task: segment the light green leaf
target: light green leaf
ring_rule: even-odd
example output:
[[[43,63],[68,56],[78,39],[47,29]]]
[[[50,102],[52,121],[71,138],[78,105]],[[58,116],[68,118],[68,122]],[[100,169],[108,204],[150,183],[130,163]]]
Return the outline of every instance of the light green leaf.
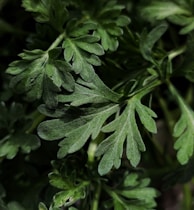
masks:
[[[27,0],[23,0],[22,3],[22,5],[26,10],[27,11],[36,13],[37,17],[36,15],[36,20],[40,22],[45,22],[49,21],[49,12],[48,7],[49,9],[51,5],[51,1],[49,0],[35,1]]]
[[[116,113],[119,108],[119,104],[110,104],[102,107],[98,107],[89,109],[84,109],[80,111],[83,111],[84,115],[79,115],[74,119],[71,117],[75,117],[70,112],[68,118],[68,113],[64,115],[64,119],[56,119],[42,122],[38,128],[38,135],[42,138],[46,140],[57,140],[66,137],[59,144],[60,148],[57,155],[61,158],[68,154],[80,150],[89,138],[95,139],[101,131],[101,128],[106,120],[115,113]]]
[[[61,87],[63,81],[62,80],[60,76],[58,71],[57,70],[56,66],[53,65],[48,63],[48,65],[47,63],[45,70],[46,68],[46,74],[52,81],[57,87]]]
[[[178,138],[177,139],[174,145],[174,147],[177,151],[178,149],[177,157],[180,163],[182,164],[186,164],[189,160],[192,155],[193,155],[194,147],[194,124],[194,115],[193,111],[188,108],[187,106],[183,106],[182,109],[182,114],[180,118],[176,124],[175,125],[173,135]]]
[[[80,189],[79,186],[76,190],[76,188],[68,191],[62,191],[56,194],[55,195],[53,199],[54,201],[54,207],[69,206],[76,202],[77,201],[84,198],[85,197],[85,193],[84,189]]]
[[[48,209],[44,203],[40,202],[38,207],[39,209],[37,210],[48,210]]]
[[[123,31],[122,27],[124,27],[130,23],[130,19],[126,16],[125,15],[121,15],[122,11],[125,7],[122,5],[117,4],[117,2],[113,0],[109,1],[105,1],[103,0],[95,5],[96,9],[94,13],[92,10],[90,11],[91,19],[97,24],[97,28],[94,34],[100,37],[101,41],[101,43],[105,51],[109,50],[111,51],[115,51],[118,47],[119,43],[118,41],[118,37],[122,35]]]
[[[58,207],[65,206],[65,207],[70,206],[77,201],[81,199],[85,198],[86,192],[85,194],[86,186],[90,183],[88,182],[79,180],[79,185],[78,183],[76,184],[72,177],[69,177],[65,178],[57,171],[54,172],[49,174],[50,183],[54,186],[60,189],[62,189],[63,190],[59,192],[54,195],[53,199],[54,203],[54,207]]]
[[[173,15],[169,17],[168,16],[168,20],[175,24],[182,26],[188,25],[191,21],[193,18],[192,17],[188,17],[183,15]]]
[[[127,145],[126,154],[131,164],[135,167],[139,163],[141,155],[140,152],[145,151],[145,146],[142,139],[141,135],[137,126],[136,121],[135,113],[136,109],[139,116],[142,122],[146,128],[151,132],[155,132],[156,130],[155,122],[153,121],[152,117],[156,117],[155,113],[140,103],[139,99],[133,98],[128,103],[123,112],[112,121],[108,124],[103,127],[102,130],[104,132],[114,132],[104,140],[98,147],[96,152],[96,156],[103,156],[100,162],[98,170],[101,175],[108,173],[112,167],[119,168],[121,163],[121,159],[123,154],[123,149],[125,140],[127,141]],[[147,120],[151,120],[151,122],[146,123]]]
[[[20,149],[24,153],[31,153],[29,152],[36,149],[40,146],[40,142],[36,135],[28,134],[17,134],[17,133],[10,136],[8,136],[1,141],[0,144],[0,157],[5,157],[9,159],[13,159],[17,154]]]
[[[89,103],[104,103],[110,101],[114,102],[118,102],[121,96],[106,86],[100,78],[96,75],[95,75],[91,82],[86,82],[80,79],[78,79],[76,85],[75,84],[75,89],[73,93],[68,95],[58,95],[58,101],[64,103],[71,102],[69,103],[73,106],[78,106]]]
[[[57,93],[64,89],[68,91],[73,91],[74,87],[74,81],[73,77],[70,72],[71,72],[71,68],[69,64],[64,61],[56,60],[48,57],[53,55],[48,52],[45,52],[41,50],[33,50],[31,51],[24,51],[24,53],[21,53],[20,56],[23,60],[17,61],[12,62],[7,69],[7,73],[14,75],[11,80],[11,86],[16,89],[19,93],[25,92],[27,99],[31,101],[37,99],[43,98],[47,105],[50,107],[56,106],[57,103],[56,96]]]
[[[79,150],[79,149],[83,147],[86,142],[89,139],[90,135],[93,140],[97,137],[101,130],[101,128],[106,120],[118,110],[119,106],[114,104],[110,104],[102,108],[93,110],[93,111],[84,117],[79,119],[80,120],[82,121],[82,125],[78,126],[73,129],[66,133],[66,138],[58,144],[61,147],[58,152],[58,157],[61,158],[65,156],[69,153],[72,153]]]
[[[118,48],[119,44],[118,39],[113,36],[109,35],[109,33],[107,31],[102,28],[98,28],[97,32],[95,33],[96,35],[101,37],[101,43],[104,49],[104,50],[108,51],[106,50],[114,51]]]
[[[97,43],[96,43],[99,39],[98,37],[91,35],[86,35],[76,38],[70,38],[66,39],[63,43],[64,53],[64,57],[67,62],[72,62],[72,68],[75,72],[76,74],[80,74],[83,79],[86,80],[92,80],[95,74],[94,71],[93,65],[98,66],[102,63],[100,61],[98,58],[99,55],[103,55],[104,51],[101,45]]]
[[[129,17],[123,15],[119,15],[118,19],[117,20],[117,25],[123,27],[129,24],[130,22],[130,21]]]
[[[154,1],[149,5],[145,7],[142,11],[142,16],[147,18],[152,21],[155,20],[162,20],[172,15],[176,15],[181,14],[189,15],[190,13],[190,12],[177,4],[173,2],[167,1],[160,2],[158,1]]]
[[[194,151],[194,113],[191,109],[185,102],[175,88],[175,87],[170,84],[169,86],[171,91],[176,98],[181,110],[181,116],[175,125],[174,129],[173,134],[177,139],[174,145],[174,148],[179,151],[177,151],[177,157],[180,163],[182,164],[186,164],[192,156]]]
[[[25,9],[26,11],[33,12],[35,15],[35,20],[38,22],[42,23],[46,22],[50,22],[50,24],[57,30],[62,32],[63,26],[68,17],[68,12],[66,8],[68,1],[56,0],[43,0],[39,1],[27,0],[22,0],[22,5]]]
[[[156,118],[157,116],[151,109],[144,105],[139,102],[141,101],[137,101],[136,104],[136,110],[140,119],[140,120],[144,126],[147,130],[153,133],[156,133],[157,131],[156,124],[153,118]]]
[[[63,179],[63,177],[57,173],[56,172],[52,172],[51,174],[50,172],[48,176],[50,181],[49,182],[51,185],[57,188],[62,190],[64,189],[68,189],[72,187],[70,183],[67,181]]]
[[[163,23],[157,26],[148,33],[148,34],[145,32],[142,33],[140,41],[140,50],[142,54],[145,59],[154,63],[152,50],[154,46],[156,43],[166,31],[168,27],[169,26],[165,23]]]
[[[132,210],[130,209],[137,210],[151,210],[156,209],[153,207],[156,207],[156,203],[155,199],[158,195],[158,192],[153,188],[149,187],[150,181],[150,179],[146,178],[140,178],[137,173],[132,173],[128,174],[126,173],[122,183],[119,185],[115,191],[110,191],[109,193],[113,200],[114,208],[115,209],[117,209],[117,207],[122,210]]]
[[[91,36],[91,34],[90,32],[95,30],[97,28],[97,24],[93,21],[91,20],[87,20],[83,22],[78,21],[76,18],[71,20],[67,23],[66,32],[68,35],[68,37],[76,38],[76,37],[80,39],[84,42],[88,42],[91,43],[96,42],[100,39],[99,38],[95,36]],[[88,37],[89,39],[89,40],[87,39]],[[92,42],[90,41],[93,40]]]
[[[190,22],[187,24],[189,25],[187,25],[181,29],[179,33],[185,35],[183,34],[188,34],[190,32],[194,30],[194,18],[190,19]]]

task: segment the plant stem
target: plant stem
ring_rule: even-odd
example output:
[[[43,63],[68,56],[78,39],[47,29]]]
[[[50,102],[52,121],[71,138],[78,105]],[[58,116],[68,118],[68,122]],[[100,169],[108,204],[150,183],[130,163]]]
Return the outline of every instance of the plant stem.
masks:
[[[40,122],[42,122],[45,118],[45,116],[41,114],[39,114],[34,120],[31,126],[26,132],[27,134],[32,133],[34,133],[32,132],[36,129]]]
[[[170,52],[168,56],[170,60],[171,60],[177,56],[185,52],[186,50],[186,45],[185,45],[183,46],[182,46],[177,49]]]
[[[97,139],[92,140],[89,145],[87,153],[88,155],[88,165],[92,166],[95,160],[95,154],[97,147],[99,143],[100,142],[104,139],[104,135],[101,131],[101,133],[99,133],[97,137],[95,138]]]
[[[56,39],[50,46],[47,51],[47,53],[50,49],[51,50],[55,48],[62,42],[66,35],[65,31],[64,33],[60,34]]]
[[[160,96],[158,96],[158,101],[160,105],[160,107],[161,107],[164,114],[168,129],[170,132],[171,134],[173,130],[174,119],[171,112],[169,111],[167,107],[166,100],[165,100]]]
[[[98,210],[99,202],[99,200],[101,192],[101,183],[98,183],[97,188],[95,192],[94,197],[92,204],[91,210]]]
[[[144,86],[140,89],[137,89],[139,90],[132,92],[134,93],[129,94],[128,98],[129,97],[133,97],[134,95],[138,95],[140,99],[141,97],[142,99],[142,97],[150,92],[152,92],[150,91],[163,83],[159,80],[157,79],[148,85]]]
[[[192,196],[190,187],[190,183],[187,183],[183,186],[184,192],[183,206],[185,210],[190,210],[192,206]]]

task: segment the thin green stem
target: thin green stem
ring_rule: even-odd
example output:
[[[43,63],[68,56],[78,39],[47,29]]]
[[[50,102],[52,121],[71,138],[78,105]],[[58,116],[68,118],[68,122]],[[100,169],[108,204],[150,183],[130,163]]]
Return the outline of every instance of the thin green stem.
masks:
[[[41,122],[45,119],[45,116],[41,114],[38,114],[37,118],[36,116],[31,126],[26,132],[27,134],[32,133],[33,133],[33,132],[37,127],[40,123]]]
[[[91,142],[89,145],[87,154],[88,152],[88,160],[89,164],[92,164],[94,162],[95,156],[95,152],[97,147],[97,143],[95,141],[91,141]]]
[[[184,45],[182,46],[177,49],[170,52],[168,56],[170,60],[171,60],[177,56],[185,52],[186,50],[186,45]]]
[[[161,107],[164,114],[168,129],[170,132],[171,134],[173,130],[174,121],[174,117],[172,116],[172,112],[169,111],[166,103],[167,101],[162,98],[161,96],[158,96],[158,101],[160,105],[160,107]]]
[[[185,210],[189,210],[192,209],[192,195],[190,185],[190,183],[186,183],[185,185],[184,183],[183,190],[184,194],[183,203],[183,207]]]
[[[94,197],[92,204],[91,210],[98,210],[99,208],[98,209],[99,205],[99,201],[101,192],[101,183],[98,183],[97,188],[95,192]]]
[[[88,164],[89,166],[93,166],[93,164],[95,160],[95,154],[97,147],[100,141],[101,142],[104,138],[104,134],[102,132],[95,138],[97,139],[92,140],[89,145],[87,153],[88,155]]]
[[[142,97],[142,96],[146,95],[148,93],[153,89],[158,86],[162,84],[162,83],[163,82],[158,79],[156,79],[156,80],[149,84],[150,85],[144,86],[140,89],[136,91],[134,91],[131,95],[130,93],[129,97],[133,97],[134,95],[138,95],[141,99]]]
[[[66,35],[65,31],[64,33],[60,34],[56,39],[50,46],[47,51],[47,53],[50,49],[51,50],[55,48],[62,42]]]

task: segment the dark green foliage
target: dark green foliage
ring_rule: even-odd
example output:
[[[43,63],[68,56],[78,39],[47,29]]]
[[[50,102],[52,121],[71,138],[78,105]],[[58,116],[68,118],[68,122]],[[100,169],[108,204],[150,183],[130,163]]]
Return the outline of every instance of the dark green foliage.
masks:
[[[141,210],[164,209],[171,208],[160,202],[166,189],[172,188],[178,183],[183,186],[182,199],[179,203],[180,209],[193,210],[193,189],[190,184],[194,173],[192,168],[194,148],[194,106],[193,97],[194,65],[193,61],[194,41],[194,0],[178,0],[149,1],[101,0],[0,0],[0,39],[1,43],[0,58],[0,164],[0,210],[7,210],[99,210]]]

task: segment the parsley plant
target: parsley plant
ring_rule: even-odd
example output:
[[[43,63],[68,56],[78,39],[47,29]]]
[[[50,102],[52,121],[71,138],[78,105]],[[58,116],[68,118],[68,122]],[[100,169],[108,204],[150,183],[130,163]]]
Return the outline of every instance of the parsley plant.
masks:
[[[1,77],[0,98],[0,210],[7,210],[114,210],[135,210],[170,209],[166,192],[174,192],[178,209],[190,210],[194,208],[193,176],[194,150],[194,52],[194,0],[141,0],[137,1],[115,0],[0,0],[0,39],[1,43],[0,58]]]

